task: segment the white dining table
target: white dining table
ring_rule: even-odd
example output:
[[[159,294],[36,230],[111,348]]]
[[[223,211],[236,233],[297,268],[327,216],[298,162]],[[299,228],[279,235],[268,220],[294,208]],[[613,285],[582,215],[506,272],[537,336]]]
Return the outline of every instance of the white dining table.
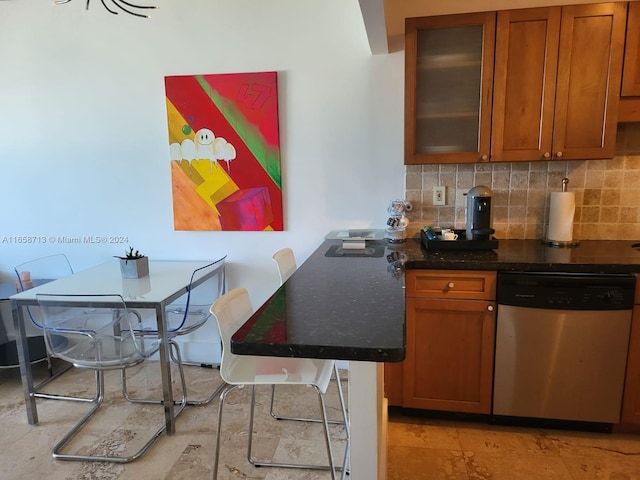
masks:
[[[24,307],[37,305],[36,295],[42,293],[65,294],[117,294],[122,296],[129,307],[136,309],[151,309],[155,311],[158,332],[161,342],[159,353],[163,392],[163,400],[167,434],[173,434],[175,430],[175,420],[170,363],[170,356],[165,313],[167,306],[187,292],[194,269],[207,265],[212,261],[149,261],[149,275],[138,279],[122,278],[118,261],[113,260],[16,294],[10,297],[16,336],[18,357],[25,400],[28,423],[34,425],[38,423],[38,416],[31,369],[25,325],[25,321],[30,321]],[[224,262],[221,262],[221,267],[198,279],[198,285],[217,274],[224,281]]]

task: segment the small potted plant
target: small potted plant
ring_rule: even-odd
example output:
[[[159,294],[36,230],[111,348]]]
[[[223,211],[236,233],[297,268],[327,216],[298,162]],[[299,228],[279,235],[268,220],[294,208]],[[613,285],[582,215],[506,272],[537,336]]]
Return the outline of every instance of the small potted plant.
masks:
[[[142,254],[136,249],[134,253],[134,247],[129,247],[129,250],[125,252],[125,256],[114,256],[120,259],[121,274],[123,278],[139,278],[147,276],[149,275],[148,257]]]

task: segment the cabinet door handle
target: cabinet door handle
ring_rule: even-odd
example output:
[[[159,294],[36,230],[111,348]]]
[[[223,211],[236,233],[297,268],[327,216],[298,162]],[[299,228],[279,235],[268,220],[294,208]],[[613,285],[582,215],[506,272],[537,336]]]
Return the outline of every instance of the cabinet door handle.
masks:
[[[489,305],[487,308],[487,309],[489,312],[493,312],[494,311],[494,307],[493,305]]]
[[[543,155],[543,156],[545,159],[549,159],[551,155],[550,152],[545,152]]]
[[[563,155],[564,154],[560,151],[556,153],[556,157],[559,158],[561,158]]]
[[[487,161],[488,159],[488,155],[485,154],[481,156],[481,160],[483,161]]]

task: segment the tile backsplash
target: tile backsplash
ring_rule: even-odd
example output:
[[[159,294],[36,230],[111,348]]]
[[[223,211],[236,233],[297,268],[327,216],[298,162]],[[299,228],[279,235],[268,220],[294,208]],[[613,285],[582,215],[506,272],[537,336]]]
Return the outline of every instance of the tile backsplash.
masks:
[[[569,178],[568,191],[576,192],[576,208],[573,233],[574,240],[616,239],[621,240],[640,240],[640,123],[619,124],[617,135],[616,157],[609,160],[583,160],[536,162],[517,162],[486,164],[428,165],[405,166],[405,198],[411,201],[414,207],[409,216],[408,237],[416,236],[424,225],[464,228],[466,221],[466,192],[475,185],[484,185],[493,191],[492,204],[493,226],[496,238],[541,239],[545,237],[548,222],[550,191],[561,191],[563,177]],[[446,186],[446,206],[433,206],[433,186]]]

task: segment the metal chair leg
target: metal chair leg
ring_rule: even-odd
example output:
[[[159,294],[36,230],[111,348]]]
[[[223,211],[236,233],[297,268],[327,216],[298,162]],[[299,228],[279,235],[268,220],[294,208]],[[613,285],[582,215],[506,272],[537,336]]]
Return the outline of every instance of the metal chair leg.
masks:
[[[343,392],[341,380],[337,364],[334,364],[334,370],[337,382],[337,386],[339,395],[342,412],[345,426],[346,442],[344,458],[342,468],[341,480],[345,480],[347,474],[349,474],[349,466],[350,444],[350,422],[347,410],[346,403]]]
[[[184,362],[182,360],[180,350],[178,343],[173,340],[169,340],[173,348],[171,351],[171,360],[178,366],[182,380],[183,394],[186,398],[186,406],[202,406],[208,404],[220,394],[225,385],[223,382],[217,387],[209,397],[203,400],[189,400],[187,393],[186,382],[184,372],[184,365],[197,365]],[[124,397],[131,403],[156,404],[162,403],[162,399],[143,399],[131,397],[127,389],[127,385],[126,372],[122,371],[122,392]],[[182,404],[182,400],[180,401],[175,401],[174,404]]]
[[[341,408],[345,426],[346,432],[348,439],[350,436],[350,425],[347,407],[342,387],[342,381],[340,377],[339,370],[336,363],[334,366],[334,373],[336,378]]]
[[[98,384],[99,382],[97,372],[96,375],[96,394],[92,397],[87,398],[83,397],[73,397],[57,394],[47,393],[37,391],[39,390],[59,377],[74,366],[71,364],[67,364],[59,371],[54,373],[51,358],[47,352],[47,369],[50,376],[38,384],[33,387],[34,392],[30,395],[35,398],[40,398],[54,400],[72,401],[88,403],[92,403],[97,401],[99,396],[98,389],[99,388]]]
[[[191,400],[187,399],[187,405],[192,406],[203,406],[208,404],[221,394],[222,391],[226,386],[225,382],[221,382],[221,383],[211,394],[211,395],[203,400]],[[220,369],[220,364],[207,364],[203,363],[183,362],[183,365],[200,367],[201,368]]]
[[[313,418],[291,417],[278,414],[274,411],[275,397],[275,389],[276,385],[272,385],[271,389],[270,410],[270,415],[277,420],[283,420],[302,421],[319,423],[323,420]],[[345,403],[342,391],[341,380],[337,367],[334,364],[334,372],[340,397],[341,406],[343,410],[343,418],[347,418]],[[335,420],[327,420],[329,424],[345,424],[345,421]]]
[[[167,425],[163,424],[145,444],[145,445],[132,455],[119,457],[120,456],[98,455],[93,456],[91,455],[69,454],[60,453],[63,448],[88,422],[102,404],[104,397],[104,377],[102,371],[98,371],[100,379],[100,389],[98,399],[95,404],[91,409],[72,429],[63,439],[56,444],[52,450],[52,457],[59,460],[74,461],[98,461],[116,463],[128,463],[142,456],[155,442],[165,430]]]
[[[181,380],[182,396],[181,400],[174,400],[174,405],[182,405],[182,408],[188,404],[187,395],[187,390],[180,350],[178,345],[174,340],[169,340],[170,347],[172,347],[170,351],[171,359],[178,367],[179,373]],[[126,368],[121,372],[122,388],[122,393],[125,399],[131,403],[150,404],[163,404],[163,399],[143,399],[131,397],[127,388]]]
[[[88,422],[102,404],[104,397],[104,372],[100,370],[96,371],[98,379],[98,397],[95,404],[85,416],[56,444],[52,450],[52,457],[59,460],[78,461],[98,461],[116,463],[128,463],[133,461],[142,456],[156,441],[166,429],[165,422],[140,449],[132,455],[126,456],[94,455],[66,454],[60,452],[71,440]],[[175,411],[174,415],[177,417],[184,409],[186,405],[186,393],[184,376],[181,371],[181,378],[183,389],[183,396],[180,408]]]
[[[241,385],[233,385],[223,384],[222,389],[220,396],[218,411],[217,429],[216,440],[216,446],[214,455],[213,474],[213,480],[217,480],[218,472],[219,459],[220,447],[220,442],[222,427],[222,417],[224,402],[228,393],[237,388],[241,388]]]
[[[331,443],[329,427],[329,422],[327,418],[324,395],[317,386],[312,385],[318,395],[322,416],[322,420],[313,420],[323,424],[325,440],[329,462],[329,465],[301,464],[281,463],[260,461],[253,457],[252,443],[255,403],[255,386],[252,386],[252,397],[250,410],[249,443],[247,459],[250,463],[257,467],[273,467],[303,469],[326,470],[331,471],[332,480],[336,480],[336,472],[343,472],[342,479],[346,473],[346,467],[347,461],[345,460],[342,467],[336,467],[335,465]],[[347,449],[349,445],[348,427],[347,429]],[[345,422],[348,422],[345,416]],[[349,453],[347,450],[345,456]]]

